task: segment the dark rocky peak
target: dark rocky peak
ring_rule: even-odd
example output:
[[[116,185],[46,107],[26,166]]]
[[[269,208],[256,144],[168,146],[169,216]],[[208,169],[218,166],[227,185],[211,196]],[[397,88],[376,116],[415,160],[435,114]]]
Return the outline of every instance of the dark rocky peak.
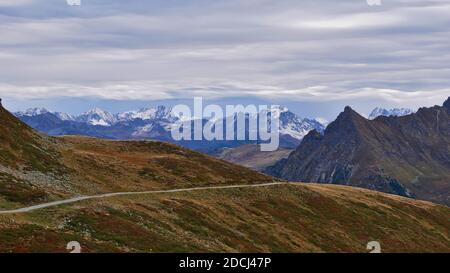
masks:
[[[369,122],[368,120],[359,114],[354,110],[350,107],[348,106],[343,110],[345,111],[341,112],[334,122],[330,123],[326,129],[325,131],[325,135],[334,132],[339,131],[343,131],[347,132],[356,131],[360,126],[365,124]]]
[[[344,107],[344,111],[340,113],[335,121],[335,122],[339,122],[346,121],[344,122],[351,121],[367,121],[366,118],[365,118],[358,113],[349,106]]]
[[[443,107],[447,109],[447,111],[449,111],[450,113],[450,97],[444,102]]]
[[[320,132],[315,129],[311,130],[305,137],[306,140],[306,138],[311,139],[322,139],[323,137],[323,136]]]
[[[314,129],[315,130],[311,130],[303,139],[298,148],[302,148],[309,147],[308,149],[313,149],[318,146],[320,142],[324,139],[324,135],[323,135],[318,131]]]
[[[349,113],[353,111],[354,111],[350,106],[346,106],[344,109],[345,114],[346,113]]]

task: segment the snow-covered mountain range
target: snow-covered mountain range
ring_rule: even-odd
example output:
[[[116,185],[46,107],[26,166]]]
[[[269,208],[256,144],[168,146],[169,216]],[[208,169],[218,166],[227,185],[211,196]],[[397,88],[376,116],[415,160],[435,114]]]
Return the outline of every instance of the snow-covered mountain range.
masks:
[[[170,108],[163,106],[158,106],[115,114],[96,108],[76,116],[59,112],[53,112],[43,108],[34,108],[23,111],[16,112],[15,115],[32,127],[38,130],[51,135],[83,135],[113,139],[153,139],[174,142],[171,140],[170,127],[180,119],[173,114]],[[313,129],[323,132],[325,125],[314,119],[301,118],[283,106],[275,109],[271,109],[272,114],[279,115],[280,119],[281,146],[296,147],[307,133]],[[244,143],[226,141],[210,143],[184,141],[177,144],[196,149],[200,149],[207,146],[210,150],[229,146],[234,147],[241,144],[248,144],[248,142]]]
[[[16,112],[15,115],[18,117],[24,116],[33,117],[50,113],[54,115],[63,121],[70,120],[72,121],[76,119],[72,115],[60,112],[51,112],[45,108],[29,108],[28,110]]]
[[[406,108],[399,108],[387,109],[378,107],[374,109],[369,116],[369,119],[373,120],[374,119],[380,116],[405,116],[411,114],[415,113],[414,112],[413,110]]]

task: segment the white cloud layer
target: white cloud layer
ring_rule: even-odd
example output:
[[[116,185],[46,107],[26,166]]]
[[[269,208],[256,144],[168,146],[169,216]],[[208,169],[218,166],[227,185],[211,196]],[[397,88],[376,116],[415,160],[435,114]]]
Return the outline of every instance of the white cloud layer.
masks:
[[[200,0],[108,1],[84,0],[81,7],[68,7],[63,0],[30,0],[0,1],[0,96],[25,99],[61,97],[94,97],[119,100],[166,99],[199,95],[207,97],[254,97],[304,101],[325,101],[369,99],[374,98],[410,106],[439,103],[450,94],[450,1],[402,0],[384,1],[381,7],[369,7],[364,0],[311,0],[305,1],[283,0]]]

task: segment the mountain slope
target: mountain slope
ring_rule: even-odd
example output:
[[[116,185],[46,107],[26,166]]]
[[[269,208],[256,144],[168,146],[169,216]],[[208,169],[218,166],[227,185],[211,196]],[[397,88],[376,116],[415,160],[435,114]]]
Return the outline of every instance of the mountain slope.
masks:
[[[215,189],[189,192],[177,192],[114,197],[86,201],[18,214],[0,214],[0,252],[65,252],[67,243],[74,240],[80,241],[84,252],[200,252],[209,251],[232,252],[366,252],[367,241],[379,240],[385,252],[450,252],[450,209],[439,205],[348,187],[280,183],[272,186],[256,188]],[[103,193],[186,188],[219,185],[261,184],[275,181],[272,177],[166,143],[137,141],[112,141],[82,137],[46,137],[38,134],[0,107],[2,150],[15,146],[8,160],[0,157],[0,211],[83,195]],[[46,169],[32,163],[36,156],[44,156]]]
[[[278,150],[271,152],[262,152],[258,144],[249,144],[247,145],[243,145],[233,148],[225,148],[218,153],[213,155],[226,161],[250,168],[254,170],[261,171],[270,166],[271,166],[280,160],[288,157],[293,150],[284,148],[279,148]]]
[[[317,132],[312,132],[306,137],[296,151],[292,153],[288,159],[282,160],[272,167],[267,168],[267,172],[278,177],[289,180],[350,185],[427,200],[450,204],[450,97],[442,107],[422,108],[415,114],[401,117],[379,117],[374,120],[367,120],[354,111],[349,107],[332,123],[328,126],[323,136]]]
[[[383,252],[450,252],[450,208],[385,194],[355,188],[329,185],[284,184],[265,188],[232,189],[117,197],[90,201],[18,215],[0,215],[0,252],[68,252],[65,248],[67,243],[74,240],[80,242],[83,252],[354,252],[365,253],[368,241],[379,241]]]
[[[0,208],[14,208],[64,198],[75,195],[85,195],[119,191],[166,189],[181,187],[213,185],[240,183],[260,183],[271,182],[275,179],[268,176],[170,144],[160,142],[142,141],[112,141],[82,137],[50,137],[39,134],[11,114],[7,110],[0,106],[0,164]]]
[[[5,110],[0,103],[0,161],[4,167],[9,167],[18,168],[19,166],[25,169],[29,169],[38,170],[42,172],[59,171],[62,166],[60,165],[58,157],[60,156],[57,150],[53,148],[54,143],[53,139],[42,135],[34,131],[27,125],[20,121],[6,110]]]

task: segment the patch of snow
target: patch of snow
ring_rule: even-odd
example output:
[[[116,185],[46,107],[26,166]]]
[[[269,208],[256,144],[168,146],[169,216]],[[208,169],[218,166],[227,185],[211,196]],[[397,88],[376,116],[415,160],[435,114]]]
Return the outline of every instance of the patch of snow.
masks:
[[[69,114],[60,112],[54,112],[53,114],[59,118],[60,120],[65,121],[74,121],[75,119],[75,117]]]
[[[93,109],[88,111],[82,114],[76,118],[77,121],[87,123],[93,125],[106,126],[110,126],[114,124],[117,120],[113,114],[109,112],[103,110],[99,108],[95,108]]]
[[[153,129],[153,124],[149,124],[141,127],[139,127],[131,134],[134,136],[140,136],[145,134],[149,132]]]
[[[321,124],[325,127],[330,123],[327,119],[321,117],[317,117],[315,120]]]
[[[31,117],[40,115],[48,113],[50,113],[51,112],[44,108],[30,108],[24,111],[21,111],[14,113],[18,116],[27,116]]]
[[[380,116],[405,116],[414,113],[414,111],[410,109],[406,108],[398,108],[388,109],[377,107],[371,113],[368,118],[372,120]]]

